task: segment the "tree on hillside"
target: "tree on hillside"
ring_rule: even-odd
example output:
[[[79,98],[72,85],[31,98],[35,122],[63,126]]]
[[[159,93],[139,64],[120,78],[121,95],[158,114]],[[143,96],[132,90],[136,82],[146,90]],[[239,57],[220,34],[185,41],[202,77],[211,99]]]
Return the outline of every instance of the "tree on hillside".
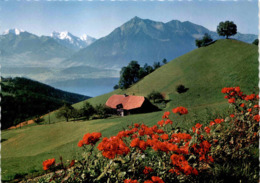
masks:
[[[153,67],[149,65],[146,63],[143,68],[145,71],[147,75],[153,72],[154,71]]]
[[[197,39],[195,41],[196,45],[199,49],[199,47],[207,46],[210,42],[214,41],[213,40],[209,34],[205,33],[202,39],[201,40]]]
[[[128,65],[128,66],[122,68],[120,72],[120,76],[119,85],[120,88],[125,89],[129,87],[133,84],[140,80],[139,76],[139,72],[140,66],[137,61],[131,61]]]
[[[217,27],[217,32],[219,35],[220,36],[226,36],[226,39],[228,39],[228,37],[236,34],[237,32],[237,28],[236,24],[233,23],[233,21],[226,21],[224,22],[220,22],[218,26]]]
[[[86,119],[88,119],[95,113],[95,109],[94,108],[89,102],[85,102],[82,109],[81,110],[82,116],[86,117]]]
[[[159,62],[154,62],[153,66],[154,70],[159,69],[157,68],[161,67],[161,63]]]
[[[251,43],[258,46],[259,42],[259,41],[260,40],[256,39]]]
[[[56,114],[56,117],[59,118],[65,118],[68,123],[69,119],[70,118],[72,117],[72,112],[74,108],[69,104],[65,103],[58,111]]]
[[[165,98],[163,96],[160,92],[154,91],[153,90],[150,94],[149,93],[147,97],[149,100],[153,100],[154,104],[156,101],[161,101]]]
[[[162,61],[163,64],[167,64],[167,59],[165,57]]]

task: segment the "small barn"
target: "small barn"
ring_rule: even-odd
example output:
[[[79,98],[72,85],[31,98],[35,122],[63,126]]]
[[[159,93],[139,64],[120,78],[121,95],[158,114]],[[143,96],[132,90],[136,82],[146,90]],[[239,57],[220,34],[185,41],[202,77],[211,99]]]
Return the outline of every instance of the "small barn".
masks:
[[[142,96],[138,96],[128,95],[124,94],[126,95],[114,95],[109,98],[106,103],[106,106],[116,110],[117,114],[122,116],[130,114],[141,113],[150,112],[158,110],[158,108],[152,104],[149,100]]]

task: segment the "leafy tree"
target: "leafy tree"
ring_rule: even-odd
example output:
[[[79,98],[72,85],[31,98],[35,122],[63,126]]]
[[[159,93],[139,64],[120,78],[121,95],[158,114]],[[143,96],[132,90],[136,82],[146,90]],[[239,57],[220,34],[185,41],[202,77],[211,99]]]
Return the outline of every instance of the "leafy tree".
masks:
[[[146,63],[143,68],[145,71],[147,75],[153,72],[154,70],[152,66],[150,66]]]
[[[160,100],[158,101],[164,100],[164,99],[163,95],[159,92],[155,91],[153,91],[149,94],[148,95],[147,97],[149,100],[153,100],[154,104],[155,103],[157,99],[157,101]]]
[[[164,58],[162,62],[163,64],[167,64],[167,59]]]
[[[258,46],[259,42],[259,41],[260,40],[256,39],[251,43],[254,44]]]
[[[203,46],[207,46],[207,44],[213,41],[213,40],[209,34],[205,33],[202,39],[200,40],[196,39],[195,41],[196,45],[198,48]]]
[[[106,106],[102,104],[100,104],[96,106],[95,109],[96,114],[101,118],[105,118],[109,116],[113,112],[111,108],[109,108]]]
[[[56,117],[59,118],[65,118],[68,123],[69,119],[69,117],[70,119],[72,115],[72,111],[74,108],[69,104],[65,103],[58,111],[56,114]]]
[[[81,108],[81,112],[82,116],[86,117],[88,119],[95,113],[95,109],[94,108],[89,102],[85,102],[82,109]]]
[[[226,36],[226,39],[228,39],[228,37],[236,34],[237,32],[237,28],[236,24],[233,23],[233,21],[226,21],[224,22],[220,22],[218,26],[217,27],[217,32],[219,35],[220,36]]]
[[[125,89],[132,85],[133,84],[139,81],[139,72],[140,66],[137,61],[131,61],[128,65],[128,66],[122,68],[120,72],[120,74],[119,87]]]
[[[153,66],[154,70],[159,69],[157,68],[161,67],[161,63],[159,62],[154,62]]]
[[[117,83],[113,88],[114,90],[119,89],[119,85]]]

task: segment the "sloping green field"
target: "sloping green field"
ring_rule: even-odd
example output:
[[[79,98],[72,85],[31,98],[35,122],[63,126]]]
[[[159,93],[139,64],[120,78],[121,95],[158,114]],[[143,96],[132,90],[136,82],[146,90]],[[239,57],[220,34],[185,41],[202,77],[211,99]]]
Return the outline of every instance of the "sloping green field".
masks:
[[[130,88],[124,91],[119,90],[87,100],[93,105],[104,104],[109,97],[113,94],[131,94],[147,96],[153,90],[164,93],[170,101],[167,105],[164,111],[169,110],[177,106],[184,106],[188,108],[189,114],[182,121],[180,125],[188,127],[199,121],[203,123],[211,118],[219,115],[227,110],[228,106],[221,91],[222,87],[239,86],[246,93],[258,92],[258,51],[258,46],[252,45],[234,40],[220,40],[209,46],[200,48],[186,54],[168,63],[147,76]],[[6,131],[2,131],[2,178],[6,180],[13,179],[15,174],[32,172],[34,169],[39,170],[42,168],[42,161],[49,158],[58,158],[60,154],[66,159],[72,159],[79,155],[80,150],[77,146],[77,143],[84,134],[88,132],[99,131],[105,136],[115,135],[120,130],[127,125],[136,122],[142,122],[149,125],[156,124],[161,118],[163,111],[150,113],[125,116],[99,120],[70,122],[68,123],[56,118],[54,112],[50,115],[51,123],[56,123],[27,127],[20,129]],[[185,93],[179,95],[176,91],[176,85],[181,84],[190,89]],[[83,102],[79,102],[73,106],[79,108],[83,106]],[[44,120],[48,122],[49,116],[47,115]],[[174,121],[179,120],[172,115]]]

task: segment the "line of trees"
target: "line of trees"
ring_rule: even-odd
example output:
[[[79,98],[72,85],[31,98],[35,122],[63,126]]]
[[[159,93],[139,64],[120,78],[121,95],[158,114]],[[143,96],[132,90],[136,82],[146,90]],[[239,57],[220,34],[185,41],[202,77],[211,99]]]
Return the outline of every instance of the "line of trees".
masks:
[[[83,108],[77,109],[75,108],[71,105],[67,103],[66,103],[57,111],[56,116],[58,118],[64,118],[67,122],[71,119],[75,120],[80,119],[85,119],[89,120],[91,118],[104,118],[108,117],[113,113],[112,109],[107,107],[107,106],[100,104],[94,107],[89,102],[85,102],[82,107]]]
[[[163,65],[167,63],[167,59],[163,59],[162,62],[154,62],[153,66],[148,65],[147,62],[142,68],[139,64],[138,61],[131,61],[127,66],[122,68],[120,72],[120,77],[118,85],[116,85],[115,84],[114,89],[122,88],[120,89],[126,89],[130,87],[133,84],[137,82],[143,78],[147,75],[151,73],[162,66]]]

